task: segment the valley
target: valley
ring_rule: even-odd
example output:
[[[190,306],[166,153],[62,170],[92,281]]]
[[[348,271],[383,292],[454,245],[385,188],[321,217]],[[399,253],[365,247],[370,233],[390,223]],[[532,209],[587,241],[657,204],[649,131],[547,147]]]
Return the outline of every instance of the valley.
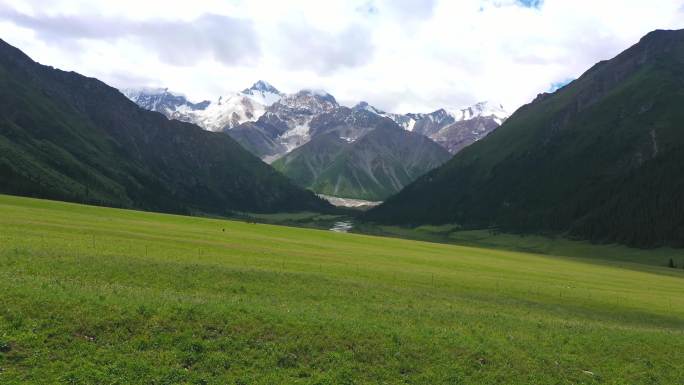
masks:
[[[209,131],[220,131],[229,135],[249,151],[274,167],[300,186],[321,194],[347,199],[380,201],[396,193],[419,176],[443,164],[454,154],[485,137],[499,127],[509,115],[500,104],[483,102],[465,108],[449,110],[440,109],[430,113],[389,114],[362,101],[351,108],[340,105],[330,93],[317,90],[301,90],[293,94],[283,93],[267,82],[259,80],[251,87],[220,98],[215,102],[207,101],[192,103],[182,95],[171,92],[167,89],[124,89],[123,94],[143,108],[161,113],[169,118],[194,123]]]
[[[684,8],[676,1],[583,3],[562,1],[387,1],[143,3],[15,0],[0,6],[0,274],[0,384],[197,384],[283,384],[684,385],[684,28]]]

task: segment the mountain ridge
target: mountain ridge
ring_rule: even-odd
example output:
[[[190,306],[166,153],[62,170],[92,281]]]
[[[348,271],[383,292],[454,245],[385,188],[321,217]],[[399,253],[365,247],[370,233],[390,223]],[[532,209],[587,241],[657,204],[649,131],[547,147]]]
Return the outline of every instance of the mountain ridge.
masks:
[[[298,188],[224,134],[208,132],[195,125],[169,119],[158,113],[144,110],[116,90],[96,79],[38,64],[18,49],[0,40],[0,150],[0,190],[5,193],[166,212],[228,214],[235,211],[327,210],[329,206],[311,193]]]
[[[147,99],[154,99],[155,88],[149,95],[144,95],[141,90],[126,90],[125,94],[144,108],[161,112],[169,118],[195,123],[211,131],[222,131],[227,133],[255,154],[269,163],[283,155],[306,143],[311,136],[307,130],[309,121],[313,116],[341,107],[332,95],[325,91],[320,90],[304,89],[292,94],[283,93],[266,81],[260,80],[249,87],[225,99],[221,98],[215,103],[207,101],[194,104],[184,99],[167,109],[164,102],[151,103]],[[480,139],[498,127],[509,115],[499,103],[479,102],[467,107],[451,110],[442,108],[429,113],[387,113],[363,101],[356,104],[352,109],[363,109],[383,117],[389,118],[408,131],[415,131],[437,142],[452,153]],[[167,99],[176,100],[180,94],[161,89],[174,96]],[[477,118],[488,120],[484,125]],[[479,132],[481,127],[486,127],[486,132]],[[246,132],[254,128],[258,132]],[[446,128],[455,123],[455,127]]]
[[[636,44],[614,58],[594,65],[579,78],[552,94],[540,94],[535,100],[519,109],[498,129],[484,139],[466,148],[443,166],[428,173],[380,206],[368,212],[364,219],[377,222],[414,225],[454,223],[469,228],[495,228],[518,232],[562,232],[571,236],[595,241],[624,243],[633,246],[684,245],[684,203],[680,192],[684,190],[684,136],[679,128],[684,124],[684,114],[679,107],[684,103],[684,30],[651,32]],[[415,201],[419,196],[432,196],[430,200]]]

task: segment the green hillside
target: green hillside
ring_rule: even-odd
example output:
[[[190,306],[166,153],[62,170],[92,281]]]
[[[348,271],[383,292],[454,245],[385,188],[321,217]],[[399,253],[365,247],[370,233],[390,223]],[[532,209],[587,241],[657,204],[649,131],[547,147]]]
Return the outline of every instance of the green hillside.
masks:
[[[316,135],[312,140],[289,153],[273,163],[273,167],[292,179],[298,185],[311,189],[317,193],[340,197],[378,201],[383,200],[399,191],[406,185],[425,173],[446,162],[450,157],[448,151],[424,136],[406,131],[388,119],[375,116],[369,132],[352,142],[344,141],[336,132],[329,132]],[[366,111],[354,111],[353,114],[372,114]]]
[[[5,384],[400,384],[677,384],[684,382],[684,319],[684,270],[620,262],[585,260],[284,227],[111,209],[0,195],[0,383]]]
[[[295,186],[284,177],[245,150],[227,135],[207,132],[194,125],[168,120],[160,114],[141,109],[116,90],[97,80],[35,63],[20,51],[0,40],[0,192],[120,207],[132,207],[150,210],[189,213],[195,212],[225,214],[234,211],[251,211],[264,212],[302,210],[324,210],[329,206],[312,194]]]
[[[457,224],[467,228],[501,228],[506,231],[567,233],[574,237],[646,247],[662,245],[684,246],[684,108],[684,30],[651,32],[635,45],[612,60],[599,63],[575,81],[551,95],[545,94],[519,109],[494,133],[464,150],[443,166],[426,175],[367,215],[367,220],[395,224]]]
[[[292,181],[301,186],[310,187],[314,184],[319,176],[335,159],[348,143],[334,133],[326,133],[315,136],[307,143],[295,149],[283,157],[272,163],[274,168],[288,176]]]

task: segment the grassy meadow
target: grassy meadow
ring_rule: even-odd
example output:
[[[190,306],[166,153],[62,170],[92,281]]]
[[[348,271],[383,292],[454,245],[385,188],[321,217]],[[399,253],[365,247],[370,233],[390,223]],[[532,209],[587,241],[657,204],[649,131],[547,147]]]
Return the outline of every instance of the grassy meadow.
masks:
[[[614,250],[601,257],[606,248],[592,248],[591,259],[555,255],[551,249],[544,254],[445,244],[203,218],[136,212],[0,195],[0,384],[527,384],[684,384],[684,271],[625,259],[610,263]]]
[[[487,230],[463,230],[459,226],[449,225],[434,226],[426,225],[413,227],[361,224],[355,231],[375,235],[433,242],[463,245],[493,249],[525,252],[552,256],[592,260],[598,263],[617,264],[622,267],[629,267],[633,264],[640,265],[644,264],[665,267],[670,266],[670,259],[677,268],[684,268],[684,249],[677,249],[666,247],[650,249],[634,248],[616,244],[603,244],[569,239],[561,236],[504,233]],[[636,266],[637,270],[644,267]]]

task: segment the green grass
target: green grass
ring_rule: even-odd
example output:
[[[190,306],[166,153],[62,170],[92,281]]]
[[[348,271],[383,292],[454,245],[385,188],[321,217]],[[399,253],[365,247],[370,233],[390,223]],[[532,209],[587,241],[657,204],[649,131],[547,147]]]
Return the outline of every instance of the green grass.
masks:
[[[249,213],[245,214],[245,218],[250,221],[266,224],[312,228],[329,230],[336,222],[344,220],[351,220],[350,214],[356,214],[352,209],[339,208],[339,214],[326,214],[311,212],[275,213]]]
[[[443,225],[439,226],[425,225],[411,228],[407,227],[365,224],[361,222],[355,231],[370,234],[426,241],[481,247],[492,249],[525,252],[560,257],[578,258],[600,263],[617,264],[622,267],[644,264],[665,267],[669,265],[670,259],[680,268],[684,267],[684,249],[678,249],[667,247],[648,249],[632,248],[616,244],[597,244],[587,241],[572,240],[561,236],[553,236],[503,233],[487,230],[463,230],[454,225]],[[638,270],[644,268],[637,265]]]
[[[0,195],[0,383],[159,384],[175,383],[206,384],[683,384],[684,380],[684,270],[635,264],[629,268],[571,258],[295,228],[101,208]]]

